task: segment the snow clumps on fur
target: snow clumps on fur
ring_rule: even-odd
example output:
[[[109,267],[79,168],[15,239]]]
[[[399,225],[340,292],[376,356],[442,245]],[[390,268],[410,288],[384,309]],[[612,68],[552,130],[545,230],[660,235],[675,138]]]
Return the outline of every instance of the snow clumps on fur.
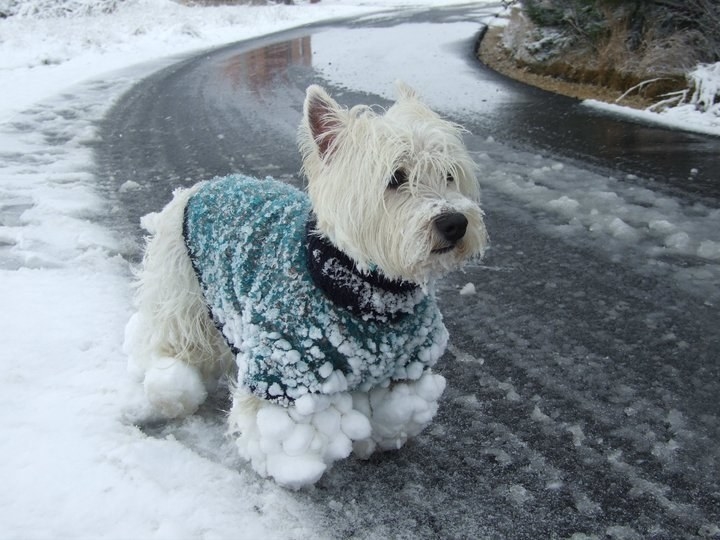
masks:
[[[377,449],[388,450],[401,448],[408,439],[420,433],[436,414],[438,407],[437,401],[445,388],[445,378],[427,370],[419,380],[374,389],[369,392],[342,392],[332,395],[306,394],[288,408],[269,402],[262,402],[247,394],[244,404],[246,408],[256,408],[256,415],[248,414],[242,403],[243,397],[237,394],[229,423],[233,428],[239,452],[261,476],[272,477],[278,484],[295,489],[317,482],[327,469],[336,461],[347,458],[353,451],[358,458],[366,459]]]

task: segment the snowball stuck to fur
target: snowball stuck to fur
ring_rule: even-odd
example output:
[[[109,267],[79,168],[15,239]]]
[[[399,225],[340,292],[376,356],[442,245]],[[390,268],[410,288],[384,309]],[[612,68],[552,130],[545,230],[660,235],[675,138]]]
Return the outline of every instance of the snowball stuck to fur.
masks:
[[[444,377],[428,371],[417,381],[398,384],[391,388],[381,388],[370,390],[368,404],[371,410],[372,438],[379,448],[386,450],[399,449],[409,438],[419,434],[432,419],[436,413],[438,408],[437,400],[444,390],[446,382]],[[364,408],[367,404],[358,396],[357,405]],[[360,452],[370,450],[357,445]]]
[[[267,456],[267,469],[269,474],[280,484],[290,488],[297,489],[305,485],[309,485],[318,481],[328,467],[323,462],[312,456],[302,455],[304,456],[293,457],[282,454],[273,454]]]
[[[356,440],[364,439],[370,437],[371,433],[371,427],[367,417],[358,411],[350,411],[341,418],[341,431],[351,439]]]
[[[325,452],[325,456],[329,461],[331,463],[338,460],[346,458],[352,453],[352,443],[350,439],[341,432],[337,432],[329,442]]]
[[[427,402],[436,402],[440,397],[444,391],[446,386],[446,382],[445,378],[439,375],[430,373],[426,373],[421,379],[416,382],[414,386],[418,396]]]
[[[352,408],[352,398],[347,392],[330,396],[308,394],[297,400],[294,406],[288,408],[268,402],[261,403],[254,422],[241,428],[237,442],[240,453],[252,462],[253,468],[261,474],[273,477],[279,484],[296,489],[304,485],[314,483],[333,462],[348,457],[353,450],[353,441],[369,438],[371,434],[370,422],[366,416]]]
[[[320,432],[328,436],[331,436],[340,430],[341,422],[341,415],[339,411],[333,407],[323,410],[313,415],[312,423]]]
[[[445,379],[427,370],[417,381],[401,382],[366,392],[343,392],[329,396],[308,393],[288,408],[269,402],[260,402],[255,421],[241,427],[237,443],[240,453],[252,463],[254,469],[264,476],[270,476],[279,484],[295,489],[315,482],[333,462],[347,457],[353,452],[361,459],[367,458],[377,449],[398,449],[411,437],[420,433],[436,414],[438,406],[437,402],[445,387]]]
[[[146,372],[144,381],[145,391],[153,407],[164,417],[171,418],[192,414],[207,397],[207,392],[199,374],[196,369],[174,358],[162,358],[157,361],[154,367]]]
[[[306,453],[317,431],[315,427],[311,424],[297,424],[292,429],[288,437],[283,442],[282,447],[284,453],[290,456],[300,456]]]
[[[286,409],[265,407],[259,410],[257,414],[257,424],[263,438],[268,438],[279,441],[282,441],[295,425],[292,419],[290,418]]]

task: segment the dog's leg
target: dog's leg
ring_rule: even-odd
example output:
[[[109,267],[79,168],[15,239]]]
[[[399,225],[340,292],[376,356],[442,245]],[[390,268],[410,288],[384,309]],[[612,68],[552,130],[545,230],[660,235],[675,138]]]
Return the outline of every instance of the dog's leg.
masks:
[[[353,407],[367,416],[370,420],[372,431],[371,437],[356,441],[353,446],[354,455],[366,460],[375,450],[395,450],[403,446],[408,439],[417,435],[428,425],[437,412],[439,399],[445,389],[446,381],[441,375],[434,374],[428,368],[418,380],[401,382],[385,388],[375,388],[367,392],[353,392]]]
[[[233,398],[233,406],[229,416],[230,432],[235,436],[240,454],[251,463],[253,468],[263,476],[269,476],[283,486],[295,489],[315,483],[333,462],[348,457],[352,451],[354,441],[365,439],[370,436],[371,428],[367,417],[352,408],[352,397],[347,393],[340,393],[329,396],[319,395],[305,395],[288,408],[258,399],[242,389],[236,389]]]
[[[173,200],[158,214],[150,214],[143,218],[142,224],[152,235],[147,244],[142,265],[136,276],[136,297],[137,313],[131,318],[126,329],[125,349],[129,357],[129,368],[143,380],[146,395],[156,414],[171,418],[193,413],[207,396],[206,386],[214,384],[232,362],[232,354],[208,314],[201,290],[186,249],[182,233],[184,209],[190,196],[198,189],[199,185],[191,189],[175,191]]]

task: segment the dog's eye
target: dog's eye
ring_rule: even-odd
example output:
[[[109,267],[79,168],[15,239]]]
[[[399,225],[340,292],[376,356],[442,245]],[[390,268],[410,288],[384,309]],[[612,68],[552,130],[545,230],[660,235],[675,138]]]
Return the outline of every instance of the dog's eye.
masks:
[[[407,173],[404,169],[396,169],[393,173],[387,187],[395,189],[404,184],[408,182],[408,178]]]
[[[451,183],[455,181],[455,179],[452,173],[447,173],[446,177],[446,181],[447,183]]]

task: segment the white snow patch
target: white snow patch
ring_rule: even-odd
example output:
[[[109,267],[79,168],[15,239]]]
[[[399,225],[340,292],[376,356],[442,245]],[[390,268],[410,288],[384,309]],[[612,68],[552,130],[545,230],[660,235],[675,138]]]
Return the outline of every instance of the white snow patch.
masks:
[[[119,189],[120,192],[123,193],[134,191],[142,189],[142,186],[137,182],[130,180],[128,180],[121,185]]]
[[[711,240],[702,240],[697,250],[697,255],[702,258],[716,260],[720,260],[720,242],[715,241]]]
[[[521,506],[527,502],[532,501],[535,497],[524,486],[517,484],[511,484],[509,485],[502,485],[495,489],[495,493],[504,498],[509,502],[516,505]]]
[[[579,425],[573,425],[567,427],[567,431],[572,435],[573,443],[574,447],[581,447],[585,439],[585,435],[582,429]]]
[[[463,55],[468,43],[473,41],[478,31],[478,22],[460,21],[441,24],[427,23],[395,26],[392,33],[370,28],[337,30],[315,35],[312,42],[319,45],[313,56],[313,65],[323,78],[335,84],[378,95],[390,99],[395,99],[393,82],[398,79],[407,81],[418,90],[426,103],[435,110],[480,116],[484,107],[496,107],[515,99],[510,88],[493,95],[491,100],[478,100],[478,82],[476,71]],[[403,45],[416,41],[418,34],[423,36],[423,47],[408,47]],[[446,89],[448,79],[462,91],[449,93]],[[417,70],[415,66],[421,65],[434,61],[432,70]],[[348,56],[355,58],[357,62],[349,63],[343,60]],[[448,57],[447,50],[457,50],[457,54]],[[372,73],[373,77],[367,77],[367,73]]]
[[[512,384],[507,382],[498,382],[498,388],[506,393],[505,398],[509,401],[521,401],[521,396],[517,392]]]
[[[711,111],[720,100],[720,61],[712,64],[700,64],[690,71],[688,77],[692,84],[694,92],[689,102],[700,107],[705,111]]]
[[[582,104],[601,110],[623,115],[641,121],[662,125],[673,128],[715,135],[720,135],[720,62],[712,64],[699,64],[687,73],[688,88],[680,91],[669,94],[667,98],[643,110],[638,110],[614,104],[609,104],[593,100],[586,100]],[[692,169],[689,174],[696,175],[698,170]]]
[[[575,506],[579,513],[585,516],[592,516],[600,514],[602,511],[601,505],[596,502],[592,500],[585,494],[579,494],[574,497],[574,502]]]
[[[582,101],[583,105],[599,110],[624,116],[637,121],[660,125],[674,129],[690,131],[712,135],[720,135],[720,117],[717,113],[699,112],[695,105],[681,105],[669,108],[660,113],[647,110],[640,110],[624,106],[589,99]]]
[[[680,447],[679,443],[675,439],[670,439],[666,442],[658,442],[654,443],[651,453],[659,459],[665,462],[669,461],[673,459],[677,451]]]
[[[460,289],[459,294],[463,296],[476,294],[476,289],[474,284],[469,282],[470,283],[467,283]]]
[[[708,524],[701,526],[697,533],[699,537],[706,538],[715,538],[720,536],[720,527],[715,524]]]
[[[543,423],[552,421],[550,417],[541,411],[541,409],[536,405],[531,413],[531,417],[534,421]]]
[[[559,198],[552,200],[548,202],[548,208],[557,212],[569,215],[573,215],[577,210],[581,206],[579,202],[564,195]]]
[[[637,532],[633,527],[617,525],[615,526],[611,526],[606,529],[606,536],[614,540],[642,540],[642,535]]]
[[[513,463],[512,457],[504,450],[500,448],[486,448],[481,452],[485,455],[491,456],[500,466],[505,467]]]

